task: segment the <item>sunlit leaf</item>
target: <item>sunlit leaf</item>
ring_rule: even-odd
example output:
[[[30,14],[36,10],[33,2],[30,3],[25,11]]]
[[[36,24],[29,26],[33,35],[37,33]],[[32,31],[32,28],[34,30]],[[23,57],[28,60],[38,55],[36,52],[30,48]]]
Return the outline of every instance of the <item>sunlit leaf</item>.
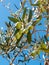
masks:
[[[24,34],[22,32],[22,34],[19,38],[16,43],[17,45],[19,43]]]
[[[46,44],[42,43],[41,43],[40,47],[43,48],[47,49],[45,48],[47,48]]]
[[[39,16],[36,21],[33,22],[33,26],[34,26],[39,23],[42,18],[42,16]]]
[[[33,30],[34,26],[31,25],[29,28],[29,30]]]
[[[26,29],[26,31],[25,29],[23,33],[26,34],[28,33],[28,29]]]
[[[22,34],[19,34],[19,32],[15,35],[17,40],[18,39],[20,38]]]
[[[45,53],[49,53],[49,49],[41,48],[41,50],[45,52]]]
[[[46,10],[41,4],[40,9],[41,7],[41,12],[46,12]]]
[[[38,50],[34,50],[30,55],[34,57],[37,55],[39,55],[40,51]]]

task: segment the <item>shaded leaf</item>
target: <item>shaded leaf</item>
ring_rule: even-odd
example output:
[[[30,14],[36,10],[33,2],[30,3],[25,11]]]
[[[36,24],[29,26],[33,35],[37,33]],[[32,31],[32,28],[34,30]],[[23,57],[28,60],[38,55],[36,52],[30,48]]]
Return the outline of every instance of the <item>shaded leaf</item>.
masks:
[[[24,8],[24,11],[22,16],[22,20],[24,20],[26,14],[27,8]]]
[[[11,27],[11,23],[9,22],[10,23],[5,22],[5,23],[7,27]]]
[[[29,16],[28,21],[29,23],[32,18],[32,10],[29,10]]]
[[[31,39],[32,41],[30,30],[27,35],[27,39],[28,43],[31,43]]]
[[[10,60],[10,55],[8,53],[7,55]]]
[[[40,25],[42,25],[42,23],[37,24]]]
[[[13,5],[16,7],[17,10],[18,8],[16,5],[16,4]]]
[[[19,18],[8,17],[9,19],[10,20],[15,23],[20,21],[17,19]]]
[[[39,6],[39,4],[30,4],[33,6]]]
[[[44,37],[47,43],[48,40],[46,36],[44,36]]]
[[[14,36],[18,31],[19,33],[19,29],[16,29],[14,33]]]

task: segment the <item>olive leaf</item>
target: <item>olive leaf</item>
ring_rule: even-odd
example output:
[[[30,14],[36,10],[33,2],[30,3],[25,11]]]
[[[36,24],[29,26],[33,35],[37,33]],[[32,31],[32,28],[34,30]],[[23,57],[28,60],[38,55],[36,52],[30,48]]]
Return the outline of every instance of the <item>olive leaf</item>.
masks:
[[[22,19],[23,21],[24,19],[26,14],[27,8],[25,7],[23,12]]]
[[[35,50],[29,55],[35,57],[37,55],[39,55],[40,51],[41,50]]]
[[[13,5],[16,7],[17,10],[18,8],[16,5],[16,4]]]
[[[49,53],[49,49],[41,48],[41,50],[47,53]]]
[[[31,35],[32,35],[30,31],[28,31],[27,36],[27,42],[30,43],[31,43],[32,38]]]
[[[15,23],[20,21],[18,20],[20,19],[12,17],[8,17],[9,19],[10,20]]]
[[[40,50],[45,52],[48,53],[49,53],[49,49],[47,48],[46,44],[42,43],[40,45],[40,49],[39,47]]]
[[[44,36],[44,38],[46,41],[47,43],[48,40],[46,36]]]
[[[30,8],[29,13],[28,21],[29,23],[32,18],[32,10]]]
[[[45,48],[46,50],[47,47],[45,43],[44,45],[43,41],[40,45],[41,48]]]
[[[6,21],[5,23],[7,27],[11,27],[11,22],[7,23]]]
[[[19,39],[18,38],[16,44],[17,46],[23,36],[23,32]]]
[[[42,18],[42,16],[39,16],[36,21],[34,21],[32,25],[34,26],[39,23]]]

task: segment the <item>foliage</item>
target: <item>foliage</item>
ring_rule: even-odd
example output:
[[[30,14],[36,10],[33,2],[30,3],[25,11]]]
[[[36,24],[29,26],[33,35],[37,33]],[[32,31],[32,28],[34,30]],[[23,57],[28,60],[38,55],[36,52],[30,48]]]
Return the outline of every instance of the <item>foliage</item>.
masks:
[[[47,25],[45,21],[45,26],[46,24],[47,26],[47,31],[46,29],[44,30],[36,30],[37,25],[38,26],[42,26],[42,21],[41,23],[42,18],[46,18],[47,23],[49,22],[49,1],[47,0],[48,1],[44,0],[37,0],[37,3],[36,1],[32,3],[33,0],[29,0],[29,3],[31,8],[25,7],[26,0],[22,0],[24,1],[21,1],[21,6],[20,10],[18,10],[16,14],[14,13],[15,14],[11,13],[12,16],[10,17],[8,17],[11,22],[7,23],[6,21],[5,23],[7,27],[7,29],[4,33],[1,29],[0,32],[0,53],[3,57],[6,56],[8,60],[9,58],[9,60],[12,59],[10,62],[10,65],[12,65],[17,56],[25,57],[24,58],[24,60],[20,60],[22,59],[18,60],[18,64],[20,62],[25,62],[30,60],[30,57],[32,60],[32,56],[34,58],[38,58],[36,57],[41,55],[40,54],[41,51],[45,53],[45,55],[46,53],[48,57],[49,53],[49,40],[48,39],[49,35],[48,31],[49,33],[49,25],[48,23]],[[38,36],[40,40],[36,40],[38,39],[34,36],[35,38],[34,40],[32,36],[35,34],[35,36],[37,31],[37,33],[41,31],[42,34],[42,31],[47,33],[41,38],[38,34]],[[13,55],[11,59],[10,53],[12,53],[13,51]],[[24,50],[26,50],[28,54],[24,53]],[[34,10],[31,9],[34,7]],[[16,8],[17,8],[17,7],[15,4]],[[20,15],[21,14],[23,15]],[[14,23],[11,23],[12,22]]]

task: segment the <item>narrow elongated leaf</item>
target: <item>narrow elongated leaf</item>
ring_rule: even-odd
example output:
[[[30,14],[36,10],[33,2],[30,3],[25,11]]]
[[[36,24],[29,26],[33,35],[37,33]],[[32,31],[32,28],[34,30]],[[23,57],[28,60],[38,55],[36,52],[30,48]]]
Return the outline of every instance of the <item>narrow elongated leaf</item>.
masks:
[[[8,53],[7,55],[10,60],[10,55]]]
[[[33,22],[33,26],[34,26],[39,23],[42,18],[42,16],[39,16],[36,21]]]
[[[40,47],[43,48],[47,49],[45,48],[47,48],[46,44],[42,43],[41,43]]]
[[[11,23],[9,22],[10,23],[5,22],[5,23],[7,27],[11,27]]]
[[[46,36],[44,36],[44,37],[47,43],[48,40]]]
[[[13,5],[16,7],[17,10],[18,8],[16,5],[16,4]]]
[[[31,11],[30,9],[29,14],[29,15],[28,21],[29,23],[32,18],[32,9]]]
[[[49,49],[41,48],[41,50],[47,53],[49,53]]]
[[[33,6],[39,6],[39,4],[30,4]]]
[[[27,35],[27,39],[28,43],[31,43],[31,38],[32,40],[30,30]]]
[[[20,38],[17,40],[16,44],[18,47],[18,44],[23,36],[23,33]]]
[[[15,35],[17,40],[18,39],[20,38],[22,34],[19,33],[19,32]]]
[[[30,55],[34,57],[37,55],[39,55],[40,51],[41,50],[34,50]]]
[[[17,17],[17,19],[12,17],[8,17],[9,19],[10,20],[15,23],[20,21],[18,19]]]
[[[27,8],[24,8],[24,11],[22,16],[22,20],[24,20],[26,14]]]
[[[33,53],[33,52],[29,55],[35,57],[36,56],[36,52]]]
[[[19,29],[16,29],[14,35],[19,32]]]
[[[33,4],[32,1],[33,0],[29,0],[29,1],[32,7],[33,6],[38,6],[40,4],[36,3],[38,4]]]

